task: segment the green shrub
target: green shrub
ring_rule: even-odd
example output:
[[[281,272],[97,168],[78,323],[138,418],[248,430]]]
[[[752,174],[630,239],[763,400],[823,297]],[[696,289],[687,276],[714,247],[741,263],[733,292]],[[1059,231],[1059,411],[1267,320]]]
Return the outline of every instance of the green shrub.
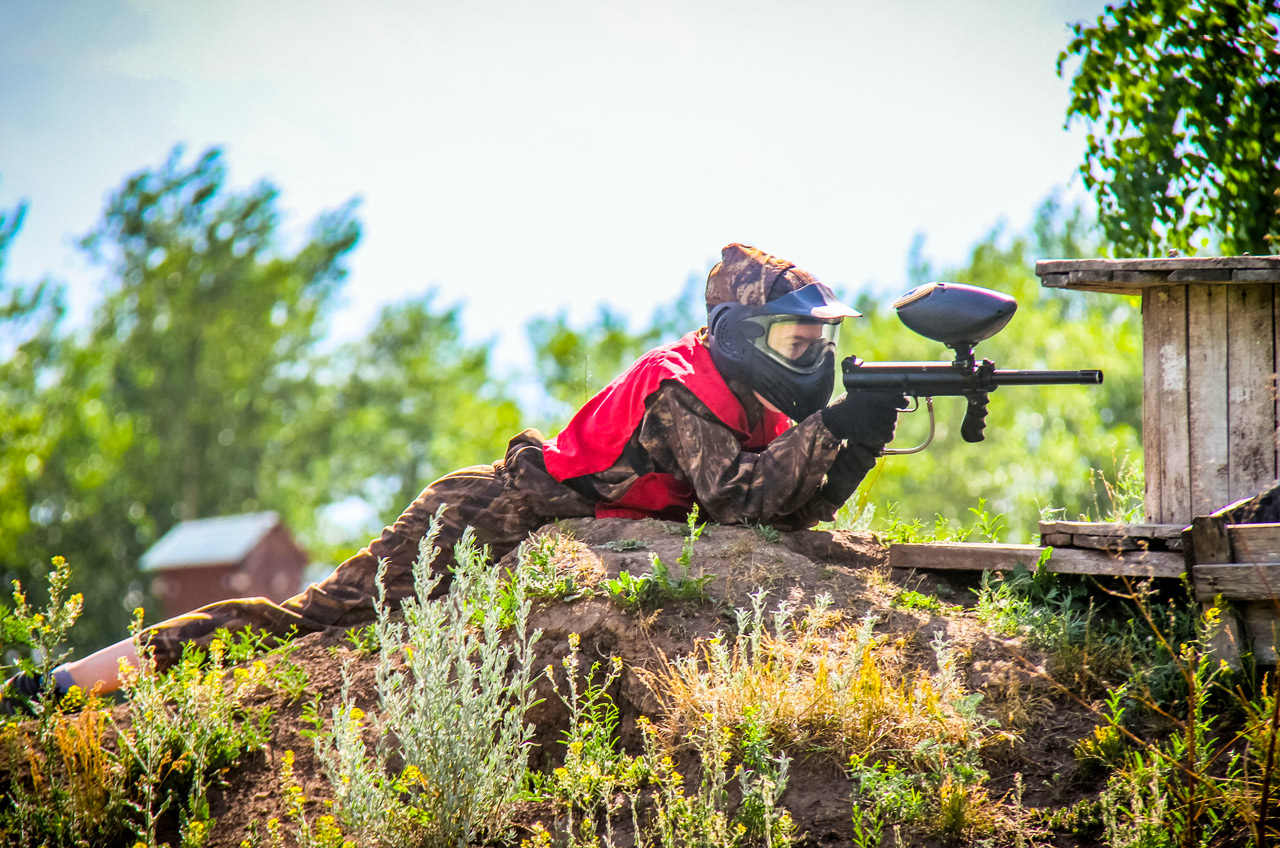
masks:
[[[332,734],[316,733],[315,746],[335,794],[335,815],[357,844],[436,846],[466,845],[482,837],[497,838],[504,832],[526,768],[532,728],[523,722],[532,701],[533,646],[540,634],[526,629],[530,603],[521,567],[516,569],[510,589],[511,634],[503,633],[504,610],[494,601],[502,591],[498,571],[487,564],[468,531],[456,549],[457,564],[449,593],[437,600],[427,601],[441,576],[429,573],[437,530],[434,521],[414,570],[416,597],[404,600],[400,619],[380,591],[375,625],[377,705],[366,714],[356,704],[346,672],[340,704],[332,710]],[[371,746],[366,738],[371,732],[378,738]],[[377,578],[381,587],[385,562]]]

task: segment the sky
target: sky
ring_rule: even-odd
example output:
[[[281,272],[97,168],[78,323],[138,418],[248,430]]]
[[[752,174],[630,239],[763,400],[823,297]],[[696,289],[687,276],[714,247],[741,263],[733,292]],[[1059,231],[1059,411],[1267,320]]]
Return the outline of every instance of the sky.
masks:
[[[108,197],[131,173],[160,166],[176,144],[185,145],[189,161],[210,146],[222,146],[233,186],[268,180],[278,187],[289,233],[296,238],[324,211],[359,197],[364,237],[351,257],[343,301],[330,319],[335,338],[361,335],[383,305],[433,289],[440,305],[460,304],[469,338],[492,341],[500,365],[519,370],[527,321],[564,310],[580,324],[606,303],[639,325],[678,296],[691,274],[703,278],[725,244],[742,241],[790,260],[846,294],[867,289],[892,297],[906,289],[907,250],[920,232],[935,266],[963,264],[970,248],[1000,222],[1020,230],[1054,189],[1087,202],[1075,172],[1085,147],[1083,127],[1063,128],[1069,86],[1055,71],[1072,22],[1098,18],[1103,0],[906,0],[872,3],[855,0],[606,0],[343,2],[336,0],[0,0],[0,210],[25,200],[28,214],[4,267],[10,283],[53,277],[71,285],[74,321],[91,316],[102,276],[73,246],[99,219]]]

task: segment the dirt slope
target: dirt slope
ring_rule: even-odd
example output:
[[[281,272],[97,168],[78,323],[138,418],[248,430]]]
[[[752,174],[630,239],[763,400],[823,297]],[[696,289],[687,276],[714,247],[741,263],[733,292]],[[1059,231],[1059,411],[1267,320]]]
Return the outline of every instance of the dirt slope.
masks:
[[[693,574],[713,575],[710,604],[677,604],[645,612],[626,612],[603,596],[535,606],[532,624],[542,629],[538,668],[565,657],[570,633],[579,633],[584,660],[621,657],[625,668],[612,695],[620,708],[622,744],[631,751],[638,747],[637,716],[658,717],[659,701],[637,671],[691,651],[698,640],[731,630],[734,608],[748,608],[752,591],[767,590],[771,603],[787,598],[798,609],[813,603],[818,593],[827,593],[848,623],[874,612],[877,638],[896,651],[904,670],[935,662],[929,643],[940,633],[954,646],[970,690],[984,694],[980,709],[1017,735],[1017,741],[992,746],[986,755],[990,795],[997,799],[1012,789],[1015,774],[1022,775],[1024,805],[1065,806],[1085,790],[1071,781],[1073,741],[1087,734],[1096,721],[1085,709],[1054,693],[1052,686],[1033,671],[1039,660],[1015,642],[991,637],[968,609],[974,600],[974,576],[889,572],[886,550],[869,536],[813,531],[775,535],[746,528],[709,525],[696,544]],[[294,704],[280,704],[267,751],[246,757],[213,795],[213,813],[219,822],[210,846],[239,848],[249,823],[283,816],[284,805],[276,774],[284,751],[295,751],[295,771],[317,816],[330,792],[304,731],[301,703],[319,693],[324,716],[338,697],[344,662],[353,663],[355,692],[373,693],[373,661],[359,656],[343,637],[317,635],[305,638],[293,658],[309,673],[308,695]],[[566,535],[560,557],[589,583],[621,572],[647,573],[653,554],[669,565],[678,562],[687,527],[662,521],[584,520],[568,521],[540,532]],[[783,803],[791,812],[806,845],[850,845],[851,786],[840,764],[827,755],[795,753]],[[560,760],[567,712],[544,680],[538,691],[543,700],[530,717],[537,729],[534,765],[547,770]],[[943,613],[900,608],[893,601],[907,588],[937,597],[950,607]],[[554,811],[529,804],[520,813],[522,823],[553,822]]]

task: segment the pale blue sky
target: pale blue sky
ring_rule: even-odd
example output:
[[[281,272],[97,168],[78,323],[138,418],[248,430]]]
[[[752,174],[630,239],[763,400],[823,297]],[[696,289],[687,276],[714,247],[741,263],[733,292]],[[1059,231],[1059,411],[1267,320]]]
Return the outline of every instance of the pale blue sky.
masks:
[[[1083,131],[1062,129],[1068,86],[1054,74],[1057,54],[1069,40],[1068,22],[1097,17],[1104,2],[972,2],[909,0],[889,3],[630,0],[511,2],[354,2],[281,0],[0,0],[0,207],[29,200],[28,220],[9,257],[8,279],[27,282],[47,274],[71,282],[80,316],[93,307],[93,278],[70,243],[95,223],[109,194],[134,170],[159,165],[177,141],[194,153],[221,144],[237,186],[267,177],[282,190],[282,204],[295,228],[358,194],[365,231],[335,326],[338,335],[360,333],[380,304],[434,286],[442,303],[461,302],[472,338],[489,337],[565,306],[582,319],[604,301],[642,322],[656,306],[674,300],[690,273],[705,274],[726,242],[745,241],[796,262],[839,289],[904,290],[906,255],[915,232],[926,232],[930,256],[954,264],[1000,219],[1019,229],[1055,186],[1083,194],[1073,175],[1083,148]],[[508,363],[519,355],[519,343],[500,344]]]

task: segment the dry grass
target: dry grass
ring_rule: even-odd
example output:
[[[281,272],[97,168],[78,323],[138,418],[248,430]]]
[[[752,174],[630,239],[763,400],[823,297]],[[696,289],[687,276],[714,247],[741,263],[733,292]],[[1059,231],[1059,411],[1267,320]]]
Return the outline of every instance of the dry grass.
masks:
[[[711,712],[727,727],[759,722],[769,729],[774,745],[791,751],[826,752],[843,762],[851,755],[885,750],[912,751],[921,740],[931,740],[943,746],[969,745],[974,731],[972,717],[962,709],[966,697],[953,673],[905,669],[894,646],[878,644],[872,632],[874,619],[831,628],[840,619],[821,605],[793,624],[785,606],[773,614],[773,631],[766,627],[760,596],[754,611],[739,615],[739,635],[731,641],[718,638],[697,642],[694,653],[644,673],[646,682],[662,705],[666,731],[674,735],[705,722],[704,716]]]

